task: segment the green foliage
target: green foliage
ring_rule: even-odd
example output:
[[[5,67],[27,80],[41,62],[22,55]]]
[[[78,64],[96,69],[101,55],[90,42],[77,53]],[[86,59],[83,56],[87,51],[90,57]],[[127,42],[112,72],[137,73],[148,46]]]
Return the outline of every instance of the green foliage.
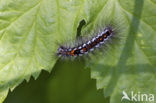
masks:
[[[133,90],[137,92],[139,91],[145,93],[152,93],[156,95],[156,91],[155,87],[156,83],[155,73],[156,67],[156,50],[155,46],[156,36],[156,18],[155,20],[156,12],[156,4],[155,0],[1,0],[0,3],[0,102],[4,101],[4,100],[7,95],[9,88],[12,90],[25,79],[29,81],[31,75],[35,78],[37,78],[42,69],[49,71],[51,70],[57,60],[54,56],[54,54],[57,50],[58,46],[56,42],[64,40],[69,37],[74,40],[76,35],[78,25],[80,21],[84,19],[86,22],[85,28],[83,26],[82,33],[86,31],[92,31],[92,29],[95,29],[96,25],[101,24],[105,17],[117,19],[122,19],[119,21],[124,21],[124,23],[121,23],[123,27],[126,27],[124,35],[125,37],[125,41],[122,41],[121,45],[118,45],[118,48],[111,49],[111,51],[108,50],[108,55],[104,55],[97,59],[94,56],[89,62],[89,68],[91,68],[91,77],[97,79],[97,88],[105,88],[104,91],[106,96],[111,96],[110,101],[112,103],[120,102],[122,90],[129,92]]]
[[[91,72],[92,78],[98,79],[97,80],[97,88],[105,88],[104,91],[105,96],[111,96],[110,101],[110,103],[121,103],[122,93],[123,90],[130,95],[130,92],[133,91],[136,93],[141,92],[141,93],[152,94],[156,95],[156,87],[155,89],[156,83],[156,48],[155,46],[156,42],[156,18],[155,20],[156,12],[156,4],[153,2],[149,0],[150,1],[142,0],[120,0],[115,2],[110,0],[106,4],[103,9],[101,9],[98,15],[103,15],[106,11],[108,7],[112,6],[112,10],[114,7],[114,15],[116,18],[120,18],[123,20],[121,21],[126,21],[126,23],[122,25],[129,28],[125,30],[124,36],[127,37],[124,39],[126,40],[121,42],[121,45],[117,45],[117,48],[112,49],[108,50],[107,54],[102,56],[95,61],[95,58],[91,59],[91,64],[89,64],[90,69],[91,67]],[[101,21],[101,17],[97,18],[97,22]]]

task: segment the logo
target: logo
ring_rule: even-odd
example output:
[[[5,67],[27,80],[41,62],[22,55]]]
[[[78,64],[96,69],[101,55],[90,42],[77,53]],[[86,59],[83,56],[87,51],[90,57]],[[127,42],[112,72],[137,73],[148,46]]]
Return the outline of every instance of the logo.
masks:
[[[136,93],[133,91],[132,90],[129,96],[124,90],[122,93],[123,95],[121,99],[121,101],[125,100],[132,101],[150,101],[148,102],[154,101],[154,94],[150,94],[142,93],[140,92]]]

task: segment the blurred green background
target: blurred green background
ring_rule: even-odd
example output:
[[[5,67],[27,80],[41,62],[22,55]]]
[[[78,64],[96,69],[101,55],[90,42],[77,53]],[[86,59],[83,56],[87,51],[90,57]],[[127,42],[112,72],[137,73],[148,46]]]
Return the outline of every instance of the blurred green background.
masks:
[[[73,61],[58,61],[53,69],[51,73],[45,72],[47,71],[42,71],[42,72],[37,80],[34,80],[32,77],[28,83],[25,81],[20,85],[12,92],[10,92],[4,103],[109,103],[109,97],[104,99],[104,95],[102,90],[96,90],[96,80],[90,79],[90,69],[85,69],[82,61],[76,60],[78,61],[71,62]]]

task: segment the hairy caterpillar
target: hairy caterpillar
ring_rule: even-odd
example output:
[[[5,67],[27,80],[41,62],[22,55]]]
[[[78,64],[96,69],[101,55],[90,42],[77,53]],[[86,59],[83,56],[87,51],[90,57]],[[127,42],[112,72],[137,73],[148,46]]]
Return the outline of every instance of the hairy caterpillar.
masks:
[[[76,57],[85,55],[89,54],[89,53],[94,51],[95,49],[104,48],[102,47],[107,45],[109,41],[115,41],[112,39],[116,38],[115,39],[119,38],[115,35],[119,32],[118,31],[113,25],[109,24],[107,25],[103,28],[99,30],[100,31],[93,33],[96,34],[91,37],[92,38],[83,39],[79,42],[76,42],[75,40],[75,45],[71,46],[60,45],[57,51],[57,55],[60,57],[64,57],[62,58],[69,57]]]

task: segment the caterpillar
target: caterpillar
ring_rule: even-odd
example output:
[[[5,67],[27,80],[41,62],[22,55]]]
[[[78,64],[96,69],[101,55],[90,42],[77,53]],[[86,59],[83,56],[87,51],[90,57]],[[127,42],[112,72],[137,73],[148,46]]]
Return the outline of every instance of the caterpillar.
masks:
[[[110,24],[109,26],[106,26],[103,30],[98,33],[94,33],[97,34],[89,40],[83,41],[81,42],[84,42],[79,44],[81,45],[74,46],[72,47],[60,46],[57,51],[57,55],[63,57],[72,57],[83,56],[84,54],[88,54],[88,53],[93,51],[96,48],[98,48],[104,45],[105,45],[106,42],[112,39],[116,31],[114,31],[116,30],[112,28]]]

